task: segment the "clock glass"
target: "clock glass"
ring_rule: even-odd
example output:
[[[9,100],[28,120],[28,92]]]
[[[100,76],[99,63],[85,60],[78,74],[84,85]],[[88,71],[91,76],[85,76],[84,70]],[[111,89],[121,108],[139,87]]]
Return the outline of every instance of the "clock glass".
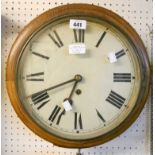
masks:
[[[61,138],[72,140],[83,140],[95,138],[105,134],[113,130],[121,124],[128,117],[136,103],[138,97],[141,84],[141,70],[137,54],[133,45],[125,35],[115,27],[102,20],[91,17],[81,16],[70,16],[48,22],[34,32],[29,38],[22,49],[17,63],[16,72],[16,83],[18,95],[25,110],[32,119],[35,122],[45,131]],[[73,22],[73,29],[70,24],[71,19]],[[83,28],[76,28],[76,26],[81,26],[86,26]],[[81,21],[82,25],[77,22]]]

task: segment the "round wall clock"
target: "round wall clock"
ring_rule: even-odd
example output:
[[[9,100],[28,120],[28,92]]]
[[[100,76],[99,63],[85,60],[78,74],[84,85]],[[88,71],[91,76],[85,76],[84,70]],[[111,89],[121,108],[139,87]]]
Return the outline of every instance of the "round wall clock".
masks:
[[[13,45],[7,63],[6,78],[7,90],[12,104],[16,112],[22,121],[35,133],[41,137],[59,146],[71,148],[80,148],[89,147],[105,143],[119,135],[129,127],[139,115],[144,106],[149,92],[150,78],[150,69],[147,54],[143,44],[140,38],[133,28],[123,19],[114,13],[106,9],[92,5],[84,4],[70,4],[52,9],[39,16],[27,25],[19,35]]]

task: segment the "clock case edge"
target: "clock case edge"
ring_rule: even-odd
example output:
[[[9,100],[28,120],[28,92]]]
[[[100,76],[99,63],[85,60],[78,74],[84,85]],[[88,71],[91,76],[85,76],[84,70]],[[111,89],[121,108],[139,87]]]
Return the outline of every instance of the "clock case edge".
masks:
[[[149,61],[146,50],[142,41],[136,31],[131,27],[129,23],[116,14],[111,11],[104,8],[92,5],[86,4],[71,4],[67,5],[61,6],[47,11],[36,18],[27,25],[19,34],[12,47],[8,58],[6,72],[6,83],[7,91],[11,101],[13,107],[17,114],[24,123],[27,126],[35,133],[41,137],[53,143],[58,146],[70,148],[83,148],[95,146],[106,142],[118,136],[130,126],[136,119],[139,115],[143,108],[149,94],[150,87],[150,83],[152,74],[150,70],[150,66]],[[113,130],[106,134],[92,139],[82,140],[69,140],[58,137],[50,134],[46,132],[33,121],[32,121],[30,117],[24,109],[19,98],[17,93],[16,82],[16,66],[21,50],[29,38],[29,36],[33,35],[34,31],[42,26],[46,24],[50,21],[57,18],[73,15],[78,15],[82,14],[83,15],[97,17],[113,25],[125,34],[130,40],[134,45],[142,61],[140,61],[143,71],[144,75],[142,80],[144,83],[142,86],[143,93],[140,96],[139,100],[133,110],[130,114],[131,118],[127,117],[126,120]]]

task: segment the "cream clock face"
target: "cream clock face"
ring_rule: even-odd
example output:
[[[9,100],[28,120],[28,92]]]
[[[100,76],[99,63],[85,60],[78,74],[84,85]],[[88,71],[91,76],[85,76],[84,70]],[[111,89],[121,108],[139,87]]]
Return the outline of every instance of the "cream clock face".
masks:
[[[82,30],[70,28],[69,23],[71,19],[77,20],[77,17],[72,17],[50,23],[39,30],[29,40],[23,49],[18,62],[17,69],[16,81],[18,93],[25,110],[38,125],[46,131],[59,137],[72,140],[78,140],[89,139],[97,137],[107,133],[113,130],[117,127],[128,117],[136,103],[141,83],[140,70],[137,57],[134,51],[135,50],[124,35],[115,28],[104,22],[90,18],[80,18],[86,22],[86,28]]]

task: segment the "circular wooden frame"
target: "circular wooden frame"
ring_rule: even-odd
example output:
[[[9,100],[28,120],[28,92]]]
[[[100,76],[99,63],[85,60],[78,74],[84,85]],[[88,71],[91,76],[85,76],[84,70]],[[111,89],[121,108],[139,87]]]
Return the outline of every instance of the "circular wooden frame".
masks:
[[[27,25],[20,33],[13,45],[10,52],[7,63],[6,76],[6,82],[8,94],[10,98],[12,104],[16,112],[22,121],[35,133],[41,137],[59,146],[70,148],[80,148],[89,147],[101,144],[106,142],[114,138],[119,135],[129,127],[133,123],[140,113],[143,108],[149,93],[150,80],[151,74],[150,69],[149,62],[145,48],[139,36],[133,28],[123,19],[119,16],[112,12],[106,9],[92,5],[84,4],[71,4],[69,5],[61,6],[50,10],[44,13],[36,18]],[[82,140],[69,140],[58,137],[47,132],[36,124],[27,113],[24,109],[22,105],[17,92],[16,81],[16,76],[17,62],[21,52],[25,44],[34,33],[37,30],[44,25],[55,19],[66,17],[73,15],[83,15],[100,19],[107,22],[111,24],[124,34],[134,46],[137,51],[139,57],[139,61],[141,65],[142,74],[142,78],[141,91],[139,94],[137,102],[134,108],[128,117],[117,127],[113,130],[101,136],[92,139]]]

